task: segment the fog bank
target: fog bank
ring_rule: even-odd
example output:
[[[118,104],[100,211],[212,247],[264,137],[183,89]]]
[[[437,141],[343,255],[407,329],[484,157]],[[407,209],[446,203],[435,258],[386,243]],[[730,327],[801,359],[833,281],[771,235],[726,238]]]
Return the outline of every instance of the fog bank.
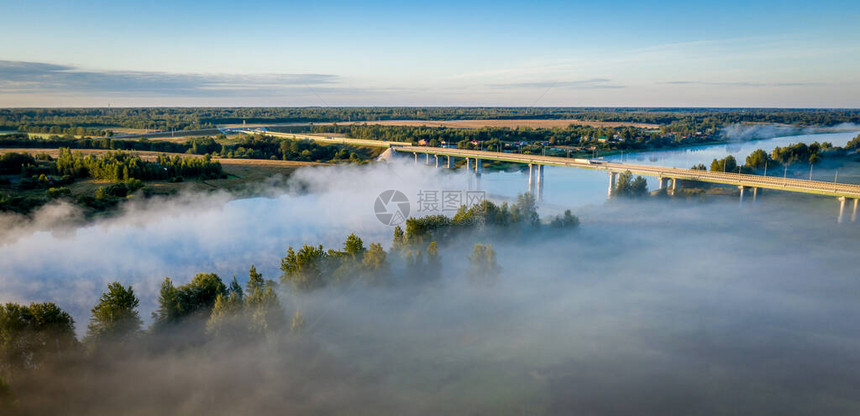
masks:
[[[575,208],[583,223],[574,233],[515,238],[468,236],[442,246],[443,274],[437,281],[416,282],[396,271],[402,283],[389,286],[349,285],[295,295],[282,287],[281,299],[288,314],[300,308],[309,327],[299,338],[284,334],[285,343],[261,342],[237,348],[217,343],[205,352],[125,358],[116,366],[87,378],[103,398],[68,410],[73,414],[156,414],[468,414],[816,414],[852,414],[860,410],[860,329],[851,318],[860,314],[860,287],[854,263],[860,225],[835,223],[835,201],[823,198],[800,204],[789,198],[771,198],[764,192],[756,206],[739,207],[736,201],[691,202],[658,200],[618,201]],[[114,280],[133,285],[143,300],[142,317],[153,309],[159,281],[168,275],[183,284],[196,272],[216,272],[226,279],[236,272],[241,280],[252,262],[269,278],[277,278],[277,265],[288,245],[319,243],[336,248],[351,231],[370,242],[390,243],[391,228],[376,221],[372,202],[383,189],[399,189],[411,199],[420,189],[466,188],[465,177],[406,164],[402,166],[332,167],[299,170],[286,194],[275,198],[228,201],[228,195],[189,196],[182,200],[129,208],[122,216],[59,234],[36,231],[0,248],[1,301],[53,300],[74,314],[80,331],[105,282]],[[502,272],[495,280],[478,282],[469,274],[467,258],[475,241],[492,243]]]

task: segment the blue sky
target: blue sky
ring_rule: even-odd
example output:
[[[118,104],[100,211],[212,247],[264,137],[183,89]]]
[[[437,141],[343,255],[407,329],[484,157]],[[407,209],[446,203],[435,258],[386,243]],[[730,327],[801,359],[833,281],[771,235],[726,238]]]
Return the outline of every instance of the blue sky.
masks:
[[[3,26],[0,45],[0,106],[107,106],[191,105],[212,106],[324,105],[329,106],[398,105],[625,106],[707,106],[860,107],[860,1],[729,1],[703,3],[672,1],[539,2],[534,4],[501,1],[451,2],[293,2],[252,0],[241,2],[176,0],[172,2],[0,0]]]

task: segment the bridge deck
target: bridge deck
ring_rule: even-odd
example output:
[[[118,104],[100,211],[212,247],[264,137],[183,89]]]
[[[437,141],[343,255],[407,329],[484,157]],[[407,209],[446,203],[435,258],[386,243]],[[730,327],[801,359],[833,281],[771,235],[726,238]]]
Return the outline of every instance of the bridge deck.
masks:
[[[786,191],[860,199],[860,185],[798,179],[773,177],[748,174],[703,171],[699,170],[609,162],[586,159],[575,159],[559,157],[446,148],[415,146],[406,143],[287,133],[265,132],[265,134],[277,137],[312,140],[327,143],[347,144],[363,146],[388,147],[397,152],[425,154],[529,164],[569,167],[585,169],[602,170],[619,173],[629,171],[634,174],[674,179]],[[253,130],[245,133],[254,134]]]

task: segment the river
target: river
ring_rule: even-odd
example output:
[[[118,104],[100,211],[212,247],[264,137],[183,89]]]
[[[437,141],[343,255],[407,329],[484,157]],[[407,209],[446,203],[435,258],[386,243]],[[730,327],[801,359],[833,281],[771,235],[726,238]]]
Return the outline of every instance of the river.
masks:
[[[796,143],[829,142],[836,146],[843,146],[860,132],[845,132],[784,136],[767,139],[716,145],[706,145],[674,150],[662,150],[620,154],[607,157],[601,159],[617,162],[687,168],[700,164],[710,165],[711,161],[731,155],[737,159],[739,164],[743,164],[746,156],[758,148],[769,152],[778,147],[784,147]],[[608,188],[608,178],[605,172],[600,172],[558,167],[545,167],[544,207],[552,210],[596,204],[605,202]],[[479,186],[490,194],[504,200],[512,200],[517,194],[528,191],[528,178],[526,173],[518,172],[496,172],[482,175]],[[813,179],[830,180],[834,179],[834,172],[829,169],[821,169],[813,172]],[[844,174],[841,178],[860,184],[860,177]],[[655,178],[647,177],[650,189],[655,189],[657,182]]]

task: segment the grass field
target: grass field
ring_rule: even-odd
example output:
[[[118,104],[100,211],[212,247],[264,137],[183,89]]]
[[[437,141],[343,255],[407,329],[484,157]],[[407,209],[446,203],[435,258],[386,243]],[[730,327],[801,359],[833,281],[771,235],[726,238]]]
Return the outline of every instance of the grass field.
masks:
[[[103,129],[112,131],[116,134],[143,134],[150,133],[156,131],[155,129],[139,129],[122,127],[116,126],[106,127]]]

